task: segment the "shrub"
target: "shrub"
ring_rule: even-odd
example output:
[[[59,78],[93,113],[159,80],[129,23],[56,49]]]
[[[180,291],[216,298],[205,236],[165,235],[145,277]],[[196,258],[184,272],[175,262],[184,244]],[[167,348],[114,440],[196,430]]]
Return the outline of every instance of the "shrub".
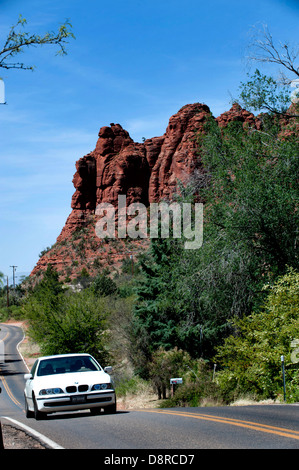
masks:
[[[217,384],[213,380],[213,375],[211,370],[208,365],[201,358],[190,362],[191,366],[187,365],[188,370],[183,373],[183,384],[176,386],[174,395],[162,402],[160,407],[170,407],[177,406],[184,407],[188,406],[193,407],[202,406],[206,403],[218,404],[221,400],[219,397],[219,390]]]
[[[149,365],[149,375],[154,389],[157,393],[159,399],[166,398],[167,393],[170,389],[170,378],[181,376],[186,369],[186,364],[190,362],[190,357],[188,353],[177,348],[167,351],[166,351],[161,347],[153,354],[151,363]]]
[[[238,335],[229,337],[218,351],[217,362],[221,364],[223,368],[217,375],[217,382],[227,400],[231,400],[243,394],[249,394],[257,398],[275,398],[283,394],[283,385],[281,369],[281,355],[285,355],[286,375],[286,382],[287,400],[292,401],[298,401],[298,395],[297,391],[299,382],[298,365],[294,363],[291,356],[293,349],[294,340],[299,340],[299,322],[298,318],[299,304],[299,273],[290,268],[285,275],[278,278],[274,285],[265,287],[269,292],[263,307],[258,311],[249,316],[234,322]]]

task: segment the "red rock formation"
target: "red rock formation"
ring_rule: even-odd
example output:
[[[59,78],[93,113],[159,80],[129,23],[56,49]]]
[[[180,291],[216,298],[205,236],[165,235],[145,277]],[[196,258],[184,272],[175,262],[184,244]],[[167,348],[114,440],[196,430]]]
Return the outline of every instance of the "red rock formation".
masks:
[[[170,118],[159,154],[156,159],[156,163],[152,166],[149,187],[149,202],[157,202],[162,199],[171,199],[172,195],[177,189],[177,185],[178,181],[184,184],[196,168],[200,167],[200,160],[196,150],[196,133],[203,129],[203,125],[206,117],[211,114],[209,108],[205,105],[197,103],[190,105],[186,105],[176,114]],[[154,161],[151,154],[151,162]]]
[[[91,272],[96,261],[107,262],[107,245],[96,237],[94,229],[95,223],[95,209],[100,202],[112,203],[116,208],[118,201],[118,195],[126,195],[128,205],[134,202],[140,202],[146,205],[164,199],[169,200],[178,189],[178,182],[185,183],[196,169],[201,169],[201,161],[197,151],[196,135],[202,131],[206,117],[211,114],[208,106],[198,103],[186,105],[170,118],[165,135],[146,140],[142,143],[135,143],[124,129],[118,124],[112,124],[101,128],[95,150],[77,161],[73,182],[75,189],[71,204],[72,211],[53,248],[40,258],[32,274],[45,269],[48,263],[53,264],[56,269],[65,275],[74,276],[74,272],[80,272],[85,265]],[[219,116],[216,120],[221,128],[229,122],[236,120],[256,126],[256,117],[234,104],[230,111]],[[118,241],[118,247],[114,240],[109,247],[109,255],[120,262],[122,258],[132,252],[132,245],[129,249]],[[145,245],[139,241],[134,244]]]
[[[99,138],[94,153],[94,157],[96,161],[96,203],[107,202],[116,206],[118,195],[121,194],[127,195],[127,203],[138,202],[148,204],[148,184],[150,173],[149,167],[142,144],[134,143],[127,132],[118,124],[111,124],[111,127],[102,127],[99,133]]]
[[[91,153],[76,162],[76,172],[73,178],[73,183],[76,190],[72,197],[71,205],[72,209],[94,209],[96,204],[96,162],[94,157]]]
[[[244,127],[246,125],[253,127],[260,128],[260,123],[259,119],[254,116],[253,114],[242,108],[238,103],[234,103],[229,111],[225,112],[219,116],[216,120],[220,128],[221,127],[225,127],[228,123],[233,121],[238,122],[242,122]]]

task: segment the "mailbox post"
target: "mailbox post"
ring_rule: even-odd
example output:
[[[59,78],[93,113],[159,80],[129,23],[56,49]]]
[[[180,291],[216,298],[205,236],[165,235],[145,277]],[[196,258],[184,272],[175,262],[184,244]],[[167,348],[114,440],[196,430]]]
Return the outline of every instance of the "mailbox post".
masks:
[[[181,384],[183,383],[183,379],[181,378],[172,378],[170,379],[171,391],[171,395],[173,398],[175,391],[175,389],[177,384]]]
[[[285,374],[285,370],[284,357],[285,356],[281,355],[282,374],[283,378],[283,385],[284,397],[284,401],[286,401],[286,389]]]

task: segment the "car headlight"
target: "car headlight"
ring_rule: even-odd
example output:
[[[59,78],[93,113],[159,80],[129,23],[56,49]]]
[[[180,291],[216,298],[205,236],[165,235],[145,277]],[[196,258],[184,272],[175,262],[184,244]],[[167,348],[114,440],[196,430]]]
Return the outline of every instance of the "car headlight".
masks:
[[[39,395],[45,395],[58,394],[63,393],[63,390],[60,388],[46,388],[48,389],[44,389],[40,390]]]
[[[103,390],[110,389],[112,388],[111,383],[103,383],[101,384],[97,384],[93,385],[92,389],[90,390]]]

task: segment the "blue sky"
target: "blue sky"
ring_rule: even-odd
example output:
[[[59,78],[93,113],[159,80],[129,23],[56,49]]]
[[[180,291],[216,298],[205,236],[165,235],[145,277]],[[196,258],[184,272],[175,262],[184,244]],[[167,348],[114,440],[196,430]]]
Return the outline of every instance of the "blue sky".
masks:
[[[246,58],[253,28],[266,23],[277,42],[288,40],[293,44],[298,43],[299,0],[209,0],[117,0],[111,1],[94,0],[0,0],[0,51],[11,25],[15,24],[20,13],[27,21],[26,30],[39,35],[55,29],[68,18],[72,24],[76,39],[69,42],[67,56],[56,56],[54,46],[30,49],[19,57],[22,62],[36,66],[35,71],[11,70],[0,69],[0,75],[5,83],[7,105],[0,106],[0,270],[12,280],[12,264],[17,266],[16,275],[29,274],[35,265],[41,251],[55,242],[70,212],[71,197],[74,191],[72,180],[77,160],[95,148],[99,128],[113,122],[121,124],[136,141],[164,134],[170,117],[187,103],[201,102],[207,104],[215,116],[229,109],[232,97],[237,96],[240,82],[245,80],[249,70]]]

